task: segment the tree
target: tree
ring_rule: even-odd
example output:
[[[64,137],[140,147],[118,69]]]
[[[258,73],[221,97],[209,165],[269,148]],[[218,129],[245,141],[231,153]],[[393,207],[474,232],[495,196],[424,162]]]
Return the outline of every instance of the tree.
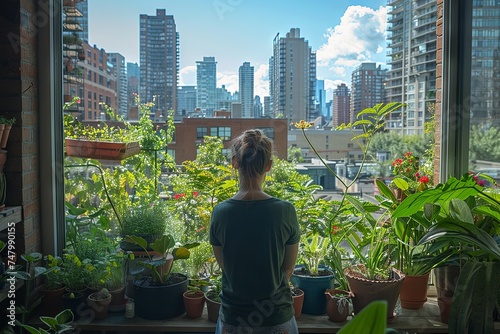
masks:
[[[287,160],[290,162],[297,163],[302,162],[304,161],[301,150],[299,147],[290,146],[287,151]]]

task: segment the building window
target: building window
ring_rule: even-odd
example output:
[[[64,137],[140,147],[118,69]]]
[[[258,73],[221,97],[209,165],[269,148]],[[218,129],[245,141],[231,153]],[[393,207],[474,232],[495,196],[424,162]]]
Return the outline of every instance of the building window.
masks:
[[[274,140],[275,136],[275,128],[273,127],[262,127],[264,128],[259,128],[267,137],[273,140]]]
[[[354,148],[354,144],[352,143],[348,143],[347,147],[350,148]]]
[[[206,127],[197,127],[196,130],[196,139],[203,139],[204,137],[208,135],[208,131]]]
[[[215,136],[220,138],[224,140],[230,140],[231,138],[231,128],[229,127],[211,127],[210,130],[210,136]]]

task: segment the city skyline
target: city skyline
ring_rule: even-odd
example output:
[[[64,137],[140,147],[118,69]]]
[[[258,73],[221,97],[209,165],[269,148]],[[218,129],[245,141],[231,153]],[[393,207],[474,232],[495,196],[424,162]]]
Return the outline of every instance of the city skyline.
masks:
[[[386,14],[385,1],[352,0],[335,2],[324,0],[318,0],[312,4],[304,1],[276,1],[269,4],[262,0],[246,1],[220,1],[190,0],[167,3],[163,1],[152,0],[147,2],[130,1],[124,5],[116,0],[99,1],[89,0],[89,43],[110,52],[122,53],[127,62],[138,63],[139,14],[155,15],[156,9],[166,9],[168,15],[174,15],[180,37],[180,66],[179,85],[196,85],[196,62],[207,56],[215,57],[217,64],[217,87],[225,85],[228,90],[233,92],[238,90],[238,69],[245,61],[255,68],[255,94],[262,97],[268,95],[268,74],[269,58],[272,54],[272,41],[278,32],[282,37],[292,28],[299,28],[303,37],[317,54],[317,78],[324,81],[329,100],[332,92],[340,82],[350,85],[350,77],[352,70],[362,62],[376,62],[384,67],[386,62],[385,52],[386,44]],[[120,16],[108,15],[112,11],[120,7]]]

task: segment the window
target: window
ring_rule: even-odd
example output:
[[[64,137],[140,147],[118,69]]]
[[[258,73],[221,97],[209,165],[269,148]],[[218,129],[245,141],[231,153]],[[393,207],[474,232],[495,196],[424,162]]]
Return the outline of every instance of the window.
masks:
[[[207,127],[197,127],[196,130],[196,138],[199,139],[203,139],[206,135],[207,137],[208,132]]]
[[[231,128],[229,127],[211,127],[210,130],[210,136],[215,136],[223,139],[224,140],[230,140],[231,138]]]
[[[266,136],[272,140],[274,140],[275,136],[275,131],[274,127],[261,127],[263,128],[259,128]]]

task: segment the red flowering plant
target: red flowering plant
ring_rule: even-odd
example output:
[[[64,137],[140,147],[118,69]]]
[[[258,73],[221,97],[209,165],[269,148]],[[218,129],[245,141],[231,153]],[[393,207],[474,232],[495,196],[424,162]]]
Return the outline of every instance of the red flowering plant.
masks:
[[[431,177],[431,173],[426,173],[422,167],[421,169],[419,158],[414,156],[412,152],[408,151],[403,156],[403,158],[396,158],[392,163],[394,179],[390,182],[390,187],[397,190],[397,198],[400,202],[407,196],[411,194],[428,188],[428,184],[432,181]]]

